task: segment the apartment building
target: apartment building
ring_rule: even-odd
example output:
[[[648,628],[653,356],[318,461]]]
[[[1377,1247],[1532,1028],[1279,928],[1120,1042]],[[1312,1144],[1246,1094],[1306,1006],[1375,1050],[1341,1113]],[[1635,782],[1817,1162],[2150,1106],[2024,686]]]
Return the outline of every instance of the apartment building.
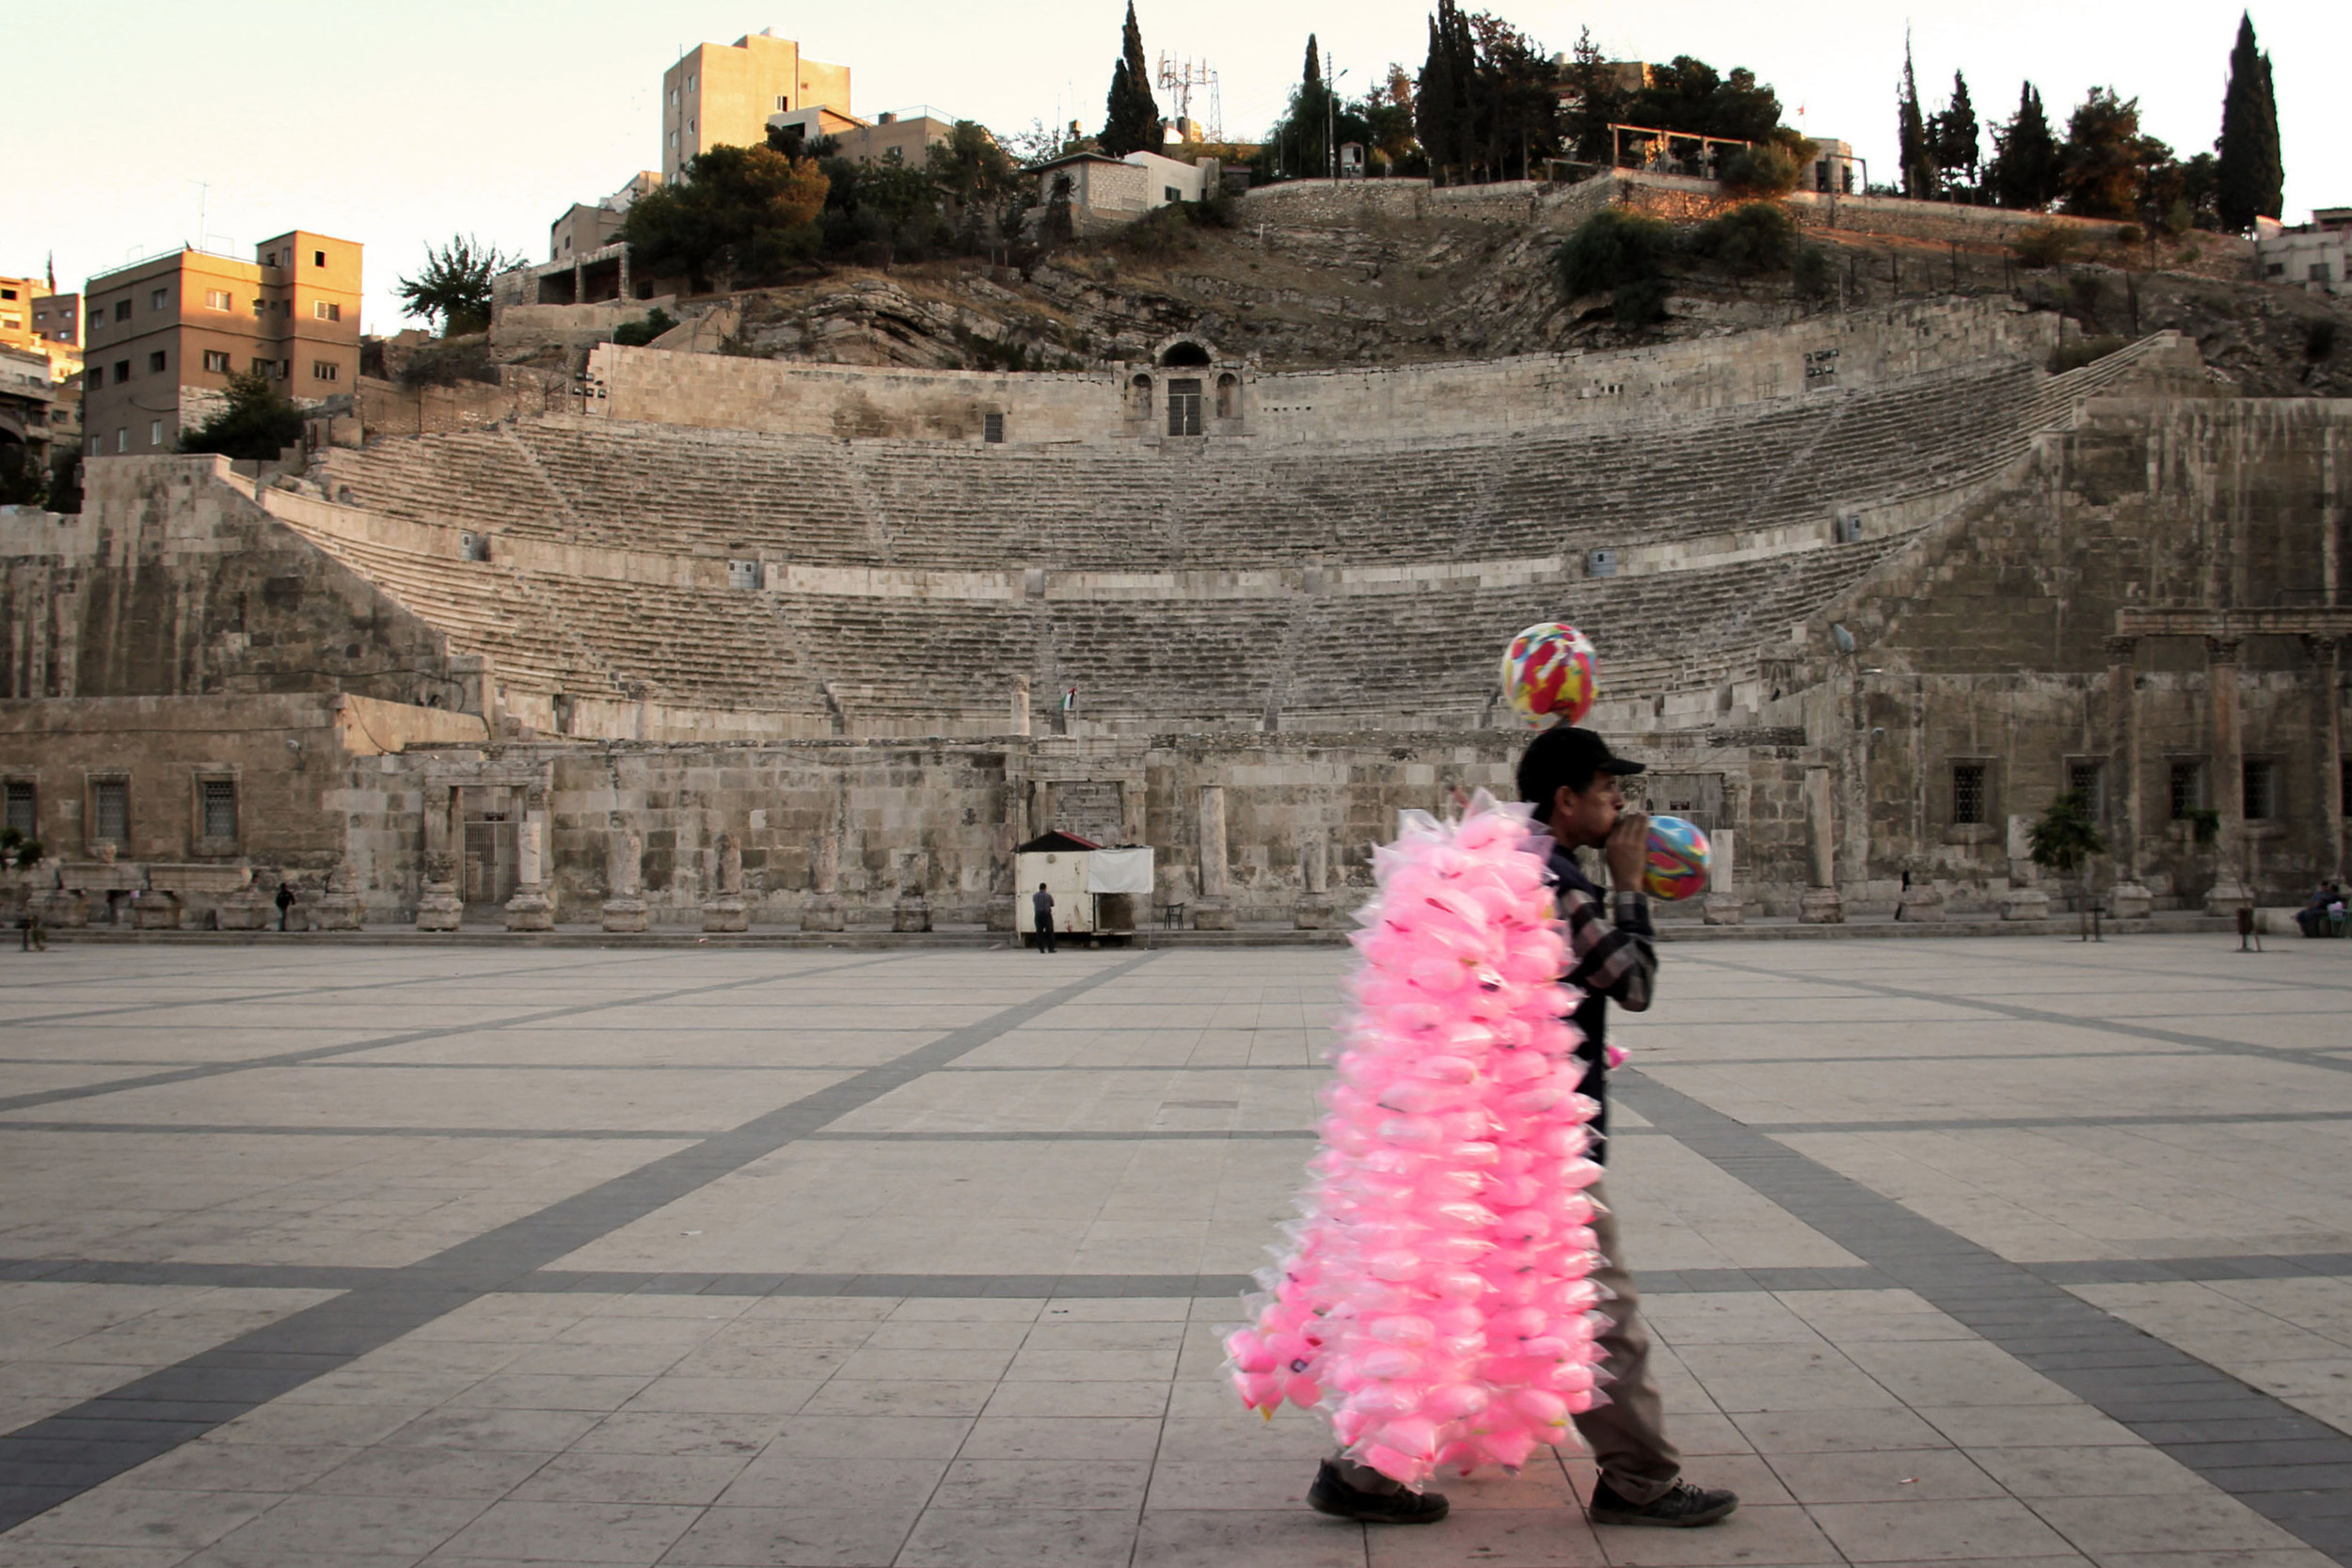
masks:
[[[850,115],[850,68],[820,62],[803,55],[798,43],[763,30],[727,45],[704,43],[688,53],[664,72],[662,83],[662,144],[659,168],[665,178],[677,179],[692,157],[717,145],[764,146],[770,116],[821,105],[845,118]]]
[[[56,293],[43,278],[0,277],[0,347],[46,356],[54,380],[63,382],[81,372],[82,360],[74,329],[79,295]]]
[[[86,455],[148,454],[173,450],[183,427],[199,424],[224,397],[230,375],[257,369],[278,380],[296,404],[312,404],[355,390],[358,371],[363,246],[356,243],[298,230],[261,244],[252,261],[189,248],[167,253],[88,279],[84,291],[84,436]]]
[[[74,345],[80,343],[80,295],[74,293],[45,293],[33,298],[31,312],[32,330],[35,337],[49,342]]]

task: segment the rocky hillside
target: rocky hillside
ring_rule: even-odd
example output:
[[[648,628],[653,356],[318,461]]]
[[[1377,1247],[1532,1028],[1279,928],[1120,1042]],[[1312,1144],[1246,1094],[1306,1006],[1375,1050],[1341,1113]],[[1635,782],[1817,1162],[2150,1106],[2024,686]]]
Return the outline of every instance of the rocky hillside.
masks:
[[[1808,228],[1804,241],[1822,252],[1809,295],[1800,295],[1790,271],[1746,277],[1693,257],[1679,265],[1666,323],[1633,333],[1618,328],[1605,299],[1564,301],[1549,264],[1562,237],[1607,197],[1576,189],[1440,210],[1433,203],[1384,210],[1255,198],[1239,204],[1231,227],[1200,226],[1170,210],[1140,225],[1063,246],[1025,271],[957,260],[834,273],[802,284],[686,304],[690,314],[718,309],[723,334],[707,329],[660,345],[841,363],[969,369],[1068,370],[1146,357],[1174,334],[1200,334],[1225,355],[1253,356],[1269,368],[1473,357],[1721,334],[1784,323],[1808,314],[1938,294],[2010,293],[2033,307],[2063,311],[2087,339],[2130,338],[2171,326],[2193,336],[2218,374],[2251,395],[2352,395],[2352,325],[2342,303],[2293,288],[2233,279],[2244,243],[2199,237],[2156,255],[2111,244],[2082,263],[2027,270],[2003,244],[1920,241]],[[1686,234],[1713,201],[1672,213]]]

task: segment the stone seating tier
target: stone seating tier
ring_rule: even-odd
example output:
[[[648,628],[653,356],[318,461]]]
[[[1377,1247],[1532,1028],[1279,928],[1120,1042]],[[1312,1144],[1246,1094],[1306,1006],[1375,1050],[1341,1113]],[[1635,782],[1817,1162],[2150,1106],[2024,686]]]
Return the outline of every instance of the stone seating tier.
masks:
[[[1243,441],[1180,455],[1138,443],[1002,447],[882,440],[858,442],[571,420],[531,420],[506,431],[388,440],[326,457],[329,492],[388,515],[526,538],[640,550],[739,556],[814,565],[998,571],[1025,565],[1075,571],[1232,570],[1518,558],[1682,540],[1739,531],[1825,525],[1836,508],[1909,500],[1989,477],[2025,451],[2035,431],[2070,421],[2074,405],[2128,368],[2126,354],[2055,379],[2017,363],[1953,368],[1867,391],[1818,393],[1781,404],[1486,437],[1260,453]]]

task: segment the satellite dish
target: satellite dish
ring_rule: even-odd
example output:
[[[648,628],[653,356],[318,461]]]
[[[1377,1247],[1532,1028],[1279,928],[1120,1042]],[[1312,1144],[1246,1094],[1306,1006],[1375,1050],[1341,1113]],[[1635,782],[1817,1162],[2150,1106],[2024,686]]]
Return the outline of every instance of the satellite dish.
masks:
[[[1850,655],[1855,652],[1857,644],[1853,635],[1841,624],[1833,624],[1830,629],[1833,642],[1839,653]]]

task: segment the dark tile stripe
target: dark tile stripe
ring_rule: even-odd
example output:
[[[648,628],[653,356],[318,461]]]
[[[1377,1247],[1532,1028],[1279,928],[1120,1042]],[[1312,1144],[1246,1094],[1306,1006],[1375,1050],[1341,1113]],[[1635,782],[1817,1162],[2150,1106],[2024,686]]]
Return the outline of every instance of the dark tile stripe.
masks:
[[[2259,1391],[2073,1294],[2057,1282],[2007,1259],[1739,1121],[1637,1071],[1619,1074],[1615,1091],[1645,1119],[1881,1272],[1891,1285],[1909,1290],[2335,1560],[2352,1565],[2352,1521],[2326,1477],[2352,1463],[2352,1436]]]
[[[490,1292],[519,1290],[537,1270],[810,1133],[1035,1018],[1153,960],[1148,952],[965,1026],[905,1054],[421,1260],[369,1279],[364,1285],[0,1437],[0,1532],[427,1323]],[[664,993],[678,996],[782,979],[772,975]],[[643,1005],[660,998],[639,997],[574,1009]],[[821,973],[895,961],[885,957],[830,967]]]

